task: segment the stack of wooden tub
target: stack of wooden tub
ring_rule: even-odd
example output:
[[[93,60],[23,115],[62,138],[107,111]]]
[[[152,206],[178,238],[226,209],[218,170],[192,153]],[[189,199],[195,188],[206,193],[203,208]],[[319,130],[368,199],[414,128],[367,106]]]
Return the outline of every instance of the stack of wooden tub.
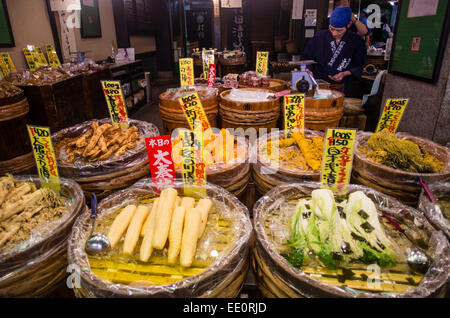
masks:
[[[344,102],[344,94],[334,90],[327,90],[319,89],[317,94],[314,97],[306,96],[305,101],[305,127],[309,129],[325,131],[328,128],[338,127],[341,119],[344,113],[343,100]]]

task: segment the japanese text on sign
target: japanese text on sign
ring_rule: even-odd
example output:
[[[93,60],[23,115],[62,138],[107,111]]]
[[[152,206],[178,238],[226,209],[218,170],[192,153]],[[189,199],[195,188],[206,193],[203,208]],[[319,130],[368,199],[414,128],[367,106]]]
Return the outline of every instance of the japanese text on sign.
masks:
[[[179,99],[181,105],[188,122],[192,130],[194,130],[194,124],[196,120],[199,120],[202,124],[203,131],[211,127],[198,95],[197,93],[193,93]]]
[[[198,120],[197,122],[196,120],[194,132],[191,132],[186,130],[183,132],[182,155],[183,181],[185,185],[185,195],[193,195],[194,187],[196,192],[200,191],[206,194],[205,190],[206,180],[206,167],[203,161],[203,139],[201,127]]]
[[[119,81],[101,81],[103,89],[108,106],[110,113],[111,119],[113,124],[119,124],[123,127],[128,127],[128,116],[124,98],[120,83]]]
[[[288,131],[296,129],[303,133],[304,129],[304,108],[305,98],[304,94],[297,94],[295,95],[285,95],[284,98],[285,127]]]
[[[0,74],[2,78],[2,79],[6,77],[9,73],[8,69],[4,63],[3,60],[0,60]]]
[[[209,65],[211,64],[215,64],[214,51],[215,50],[202,50],[202,54],[203,72],[204,77],[206,80],[210,77],[208,77],[209,73]]]
[[[60,66],[61,64],[55,49],[54,49],[53,45],[47,45],[46,48],[46,50],[49,62],[51,66]]]
[[[322,185],[338,191],[343,190],[349,183],[352,169],[353,155],[356,133],[356,129],[337,129],[329,128],[327,130],[324,150],[322,162],[322,166],[321,181]]]
[[[37,70],[37,69],[39,65],[37,65],[34,55],[26,48],[23,49],[24,55],[30,70],[33,71]]]
[[[168,185],[173,185],[175,178],[175,169],[172,157],[172,152],[171,135],[164,135],[166,136],[150,137],[145,139],[149,161],[151,174],[153,183],[155,186],[154,190],[158,192],[161,191],[161,186]]]
[[[210,64],[209,67],[208,83],[207,86],[211,88],[214,88],[215,84],[216,70],[216,65],[214,64]]]
[[[258,51],[257,54],[256,69],[256,73],[263,75],[267,75],[268,69],[268,64],[269,52],[262,52]]]
[[[35,49],[38,55],[40,65],[48,65],[47,59],[46,59],[44,54],[41,48],[40,47],[36,47],[36,49]]]
[[[8,72],[16,72],[16,69],[14,64],[11,58],[9,53],[1,53],[1,59],[8,70]]]
[[[180,78],[181,86],[190,86],[194,85],[194,78],[193,59],[191,58],[184,58],[186,59],[181,59],[179,60],[180,68]]]
[[[42,186],[58,191],[60,190],[60,183],[56,160],[51,140],[50,128],[46,127],[31,126],[27,125],[27,127],[29,134],[38,172],[40,177]]]
[[[409,99],[388,99],[381,116],[377,127],[376,132],[378,132],[386,128],[392,133],[395,133],[397,129],[406,107]]]

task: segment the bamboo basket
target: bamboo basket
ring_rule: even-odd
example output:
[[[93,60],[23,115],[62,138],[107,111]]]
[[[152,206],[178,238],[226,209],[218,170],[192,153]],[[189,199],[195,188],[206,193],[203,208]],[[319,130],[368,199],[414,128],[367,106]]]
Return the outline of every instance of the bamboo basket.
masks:
[[[289,84],[285,81],[284,80],[271,78],[270,81],[270,86],[268,87],[261,87],[262,89],[266,89],[275,92],[280,92],[284,90],[288,89]],[[239,83],[239,88],[251,88],[251,86]]]
[[[371,198],[379,209],[395,218],[407,232],[417,238],[422,238],[429,247],[428,254],[433,256],[433,261],[425,276],[411,270],[407,264],[399,263],[394,267],[382,268],[380,274],[380,284],[370,284],[366,281],[372,273],[365,264],[353,263],[348,265],[345,269],[330,270],[322,267],[307,264],[298,269],[293,267],[285,258],[287,252],[286,241],[289,236],[288,223],[293,210],[298,199],[305,197],[310,197],[312,190],[320,188],[320,183],[302,183],[279,186],[268,193],[255,204],[254,212],[255,243],[252,262],[260,290],[267,297],[287,298],[318,297],[368,297],[372,298],[387,297],[442,297],[445,290],[445,285],[448,274],[448,266],[447,261],[449,250],[449,244],[442,232],[436,231],[418,211],[410,207],[405,206],[395,199],[379,192],[363,186],[349,185],[348,192],[362,191]],[[379,217],[391,239],[407,241],[384,217]]]
[[[11,174],[28,173],[32,173],[35,168],[35,163],[28,134],[27,125],[29,122],[29,105],[23,93],[7,98],[0,99],[0,133],[2,137],[0,141],[0,149],[3,149],[0,153],[0,174],[11,173]]]
[[[120,260],[120,264],[114,263],[110,260],[93,257],[89,259],[84,250],[84,244],[90,232],[90,216],[87,212],[79,218],[74,226],[69,244],[68,255],[69,262],[85,269],[81,273],[81,287],[75,290],[76,297],[198,297],[202,298],[221,297],[237,297],[243,285],[249,265],[249,248],[252,235],[251,224],[247,208],[233,196],[223,189],[207,182],[206,191],[208,197],[213,198],[214,206],[209,216],[206,231],[198,243],[197,254],[192,267],[183,270],[179,265],[168,265],[165,252],[154,251],[149,263],[144,263],[137,261]],[[120,208],[132,203],[148,203],[154,200],[153,184],[148,180],[144,180],[131,187],[115,194],[102,201],[97,209],[99,213],[96,232],[101,233],[106,233],[108,225],[102,221]],[[183,184],[178,179],[174,186],[183,196]],[[220,255],[215,260],[210,258],[210,248],[214,248]],[[197,199],[203,196],[198,192]],[[204,252],[209,257],[203,257]],[[133,258],[138,256],[134,253]],[[221,244],[217,245],[220,239]]]
[[[227,96],[231,93],[231,89],[220,94],[220,100],[219,111],[222,123],[222,128],[241,128],[245,129],[250,128],[254,128],[258,130],[261,128],[273,128],[277,127],[277,123],[280,116],[280,99],[271,99],[266,101],[256,102],[242,102],[230,100]],[[253,91],[270,92],[269,90],[250,88],[238,89],[244,91]]]
[[[174,99],[167,90],[159,95],[159,109],[164,128],[170,133],[177,128],[185,128],[190,129],[190,127],[180,104],[178,98]],[[190,92],[194,92],[198,89],[202,90],[198,94],[204,110],[206,114],[211,127],[217,127],[218,105],[218,89],[209,89],[203,86],[194,86]],[[208,95],[204,93],[208,93]]]
[[[260,150],[260,146],[269,141],[280,139],[286,135],[286,131],[284,130],[264,135],[259,137],[252,147],[251,151],[252,155],[255,159],[252,165],[252,175],[256,190],[259,195],[264,195],[273,188],[280,185],[305,181],[319,181],[321,171],[304,171],[300,168],[286,167],[265,159],[264,155]],[[324,137],[324,133],[311,130],[305,130],[305,135],[307,138],[316,137]]]
[[[396,137],[409,140],[419,145],[436,157],[440,161],[444,162],[444,171],[439,173],[418,173],[403,171],[398,169],[394,169],[371,160],[358,149],[359,146],[364,146],[372,133],[360,132],[357,135],[357,143],[358,147],[355,148],[352,178],[355,183],[366,185],[398,199],[405,204],[416,207],[417,205],[421,189],[420,183],[418,181],[420,177],[429,183],[447,180],[450,178],[450,154],[447,148],[426,139],[413,136],[403,133],[397,133]]]
[[[129,151],[119,158],[112,157],[102,162],[88,163],[82,160],[71,163],[64,162],[62,158],[58,158],[58,169],[61,176],[73,179],[79,184],[85,193],[87,199],[89,200],[91,193],[95,193],[99,199],[101,199],[118,190],[123,189],[135,183],[140,179],[150,176],[150,169],[148,163],[148,157],[144,138],[158,136],[159,132],[155,125],[146,122],[129,119],[130,125],[138,128],[139,134],[143,137],[137,148]],[[88,121],[75,126],[62,130],[52,135],[52,141],[55,146],[55,151],[59,142],[66,138],[73,138],[81,135],[90,129],[92,121]],[[109,119],[103,119],[98,121],[99,125],[112,122]]]
[[[67,242],[76,218],[84,212],[88,213],[84,197],[80,187],[74,182],[67,179],[61,178],[61,191],[62,195],[68,198],[66,211],[62,218],[57,222],[49,232],[42,237],[25,245],[18,251],[12,251],[0,256],[0,297],[42,297],[48,295],[59,285],[66,275],[67,271]],[[35,176],[14,176],[16,180],[30,181],[38,185],[40,184],[39,177]]]

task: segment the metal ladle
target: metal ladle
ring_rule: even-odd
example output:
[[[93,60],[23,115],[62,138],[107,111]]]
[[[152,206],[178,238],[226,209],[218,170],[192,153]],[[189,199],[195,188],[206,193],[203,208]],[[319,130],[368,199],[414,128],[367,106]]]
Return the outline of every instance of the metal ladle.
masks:
[[[100,254],[108,249],[110,245],[108,238],[102,234],[97,234],[93,235],[93,233],[97,216],[97,198],[95,194],[91,194],[91,209],[92,225],[91,232],[89,238],[86,242],[85,246],[85,250],[89,255],[93,255]]]

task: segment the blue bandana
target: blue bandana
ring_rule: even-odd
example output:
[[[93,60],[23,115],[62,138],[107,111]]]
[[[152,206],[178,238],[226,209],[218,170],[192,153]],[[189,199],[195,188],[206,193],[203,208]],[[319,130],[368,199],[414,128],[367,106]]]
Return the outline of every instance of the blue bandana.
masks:
[[[348,7],[342,6],[338,6],[332,13],[330,17],[330,25],[335,28],[343,28],[347,26],[351,21],[352,17],[352,10]]]

